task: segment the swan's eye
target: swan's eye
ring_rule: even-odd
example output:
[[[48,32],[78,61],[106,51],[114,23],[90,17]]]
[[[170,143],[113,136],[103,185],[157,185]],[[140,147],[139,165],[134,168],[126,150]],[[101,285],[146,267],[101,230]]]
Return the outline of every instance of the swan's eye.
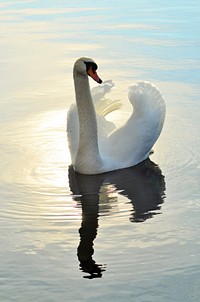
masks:
[[[98,68],[97,64],[93,62],[84,62],[86,65],[86,70],[88,74],[89,69],[92,68],[92,70],[95,74],[95,72]]]

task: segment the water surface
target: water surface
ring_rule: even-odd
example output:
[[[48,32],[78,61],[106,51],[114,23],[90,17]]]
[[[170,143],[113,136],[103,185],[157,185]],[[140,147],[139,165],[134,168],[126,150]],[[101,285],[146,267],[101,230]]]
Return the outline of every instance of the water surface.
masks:
[[[0,18],[1,34],[0,38],[1,134],[0,202],[1,206],[0,223],[1,259],[0,272],[1,284],[0,301],[88,301],[198,301],[200,297],[199,232],[199,184],[199,152],[200,148],[199,135],[200,122],[199,115],[199,83],[200,53],[199,20],[200,6],[198,1],[169,1],[165,3],[159,0],[148,1],[98,2],[90,1],[73,3],[69,1],[2,1],[0,5]],[[72,75],[73,62],[82,55],[94,58],[99,66],[99,74],[104,80],[112,79],[116,86],[108,97],[123,100],[123,108],[110,117],[120,123],[130,112],[127,96],[127,87],[137,80],[148,80],[158,86],[166,100],[167,114],[164,128],[150,159],[136,167],[98,176],[82,176],[74,173],[70,166],[70,159],[65,132],[67,111],[74,98]]]

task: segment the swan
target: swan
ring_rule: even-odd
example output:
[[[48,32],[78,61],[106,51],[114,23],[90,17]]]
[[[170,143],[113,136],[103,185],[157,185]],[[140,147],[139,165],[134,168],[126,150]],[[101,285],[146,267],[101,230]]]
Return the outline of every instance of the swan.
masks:
[[[76,172],[89,175],[98,174],[130,167],[136,165],[148,158],[151,150],[161,132],[165,117],[165,102],[159,90],[151,82],[141,81],[137,82],[129,88],[128,98],[133,107],[133,111],[131,115],[123,125],[119,127],[106,119],[106,115],[114,110],[118,109],[122,105],[117,101],[113,101],[105,100],[105,105],[101,99],[109,89],[113,86],[111,82],[106,82],[101,90],[97,88],[95,93],[96,97],[92,98],[89,82],[89,76],[101,85],[102,81],[97,74],[98,67],[94,60],[90,58],[82,57],[74,63],[73,73],[76,103],[71,105],[68,112],[67,121],[67,131],[68,141],[72,164]]]

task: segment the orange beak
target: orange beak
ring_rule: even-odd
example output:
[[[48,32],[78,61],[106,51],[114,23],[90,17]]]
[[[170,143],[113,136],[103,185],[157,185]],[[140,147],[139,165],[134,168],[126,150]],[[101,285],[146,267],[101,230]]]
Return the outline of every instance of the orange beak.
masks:
[[[93,71],[92,67],[90,67],[90,69],[88,71],[88,75],[94,79],[97,83],[101,84],[102,82],[102,81],[99,77],[96,71]]]

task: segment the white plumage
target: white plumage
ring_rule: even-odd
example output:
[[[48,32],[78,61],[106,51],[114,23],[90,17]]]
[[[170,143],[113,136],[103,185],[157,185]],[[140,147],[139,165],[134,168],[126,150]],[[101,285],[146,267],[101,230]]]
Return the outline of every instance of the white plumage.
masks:
[[[137,82],[129,88],[128,98],[133,107],[133,111],[129,119],[120,127],[109,121],[105,117],[111,112],[121,107],[120,101],[112,101],[105,99],[105,94],[109,92],[113,86],[112,82],[108,81],[92,90],[92,98],[90,92],[87,71],[84,64],[94,64],[93,59],[83,58],[77,60],[74,66],[74,77],[76,97],[76,104],[71,105],[68,113],[67,124],[67,128],[69,147],[71,155],[72,163],[76,171],[86,174],[96,174],[129,167],[133,166],[146,159],[159,136],[162,129],[165,117],[165,103],[159,90],[152,84],[148,82]]]

